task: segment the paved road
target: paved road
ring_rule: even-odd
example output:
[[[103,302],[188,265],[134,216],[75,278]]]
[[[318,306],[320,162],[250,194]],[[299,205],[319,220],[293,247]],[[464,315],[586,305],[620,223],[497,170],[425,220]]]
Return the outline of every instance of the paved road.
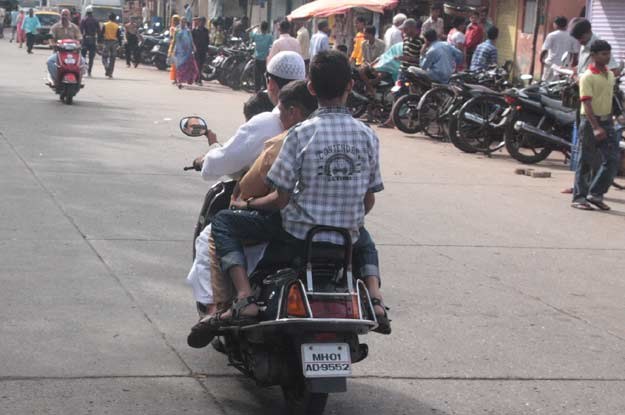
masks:
[[[202,90],[172,88],[165,74],[150,68],[130,69],[120,66],[114,80],[106,80],[99,65],[72,107],[63,105],[42,83],[46,50],[37,50],[32,57],[3,40],[0,44],[0,194],[0,414],[274,414],[282,412],[279,390],[261,391],[237,373],[212,351],[188,349],[185,334],[196,318],[193,302],[184,278],[190,262],[192,229],[206,185],[195,173],[184,173],[180,168],[207,149],[204,141],[186,138],[178,131],[177,120],[185,114],[201,114],[223,139],[242,121],[243,95],[212,84]],[[557,157],[542,167],[553,171],[552,179],[535,179],[512,174],[517,165],[502,153],[490,158],[461,154],[449,145],[382,130],[382,163],[386,188],[367,223],[381,251],[387,302],[392,306],[394,333],[391,337],[370,336],[371,358],[357,366],[347,394],[331,397],[329,414],[584,414],[623,415],[625,403],[625,193],[610,193],[611,214],[579,212],[568,207],[568,198],[558,192],[573,179]]]

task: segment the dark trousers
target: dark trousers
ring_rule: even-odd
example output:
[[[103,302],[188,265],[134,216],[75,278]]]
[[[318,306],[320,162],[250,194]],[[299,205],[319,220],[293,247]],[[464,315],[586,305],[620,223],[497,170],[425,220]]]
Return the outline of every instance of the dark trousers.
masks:
[[[105,76],[112,76],[114,70],[115,62],[117,54],[118,40],[104,40],[104,47],[102,53],[102,58],[103,64],[105,68]]]
[[[27,33],[27,52],[30,53],[31,53],[34,45],[35,39],[35,34],[31,33]]]
[[[91,74],[96,53],[97,49],[96,40],[95,36],[88,36],[88,35],[83,38],[81,53],[82,57],[86,60],[88,59],[88,74]]]
[[[255,89],[257,92],[262,90],[266,88],[265,71],[266,73],[266,60],[255,59],[254,73],[255,85]]]
[[[279,243],[293,250],[293,256],[301,255],[305,248],[305,241],[295,238],[283,229],[280,212],[268,213],[250,210],[223,210],[216,215],[211,224],[211,234],[214,241],[217,254],[220,258],[222,271],[226,274],[232,266],[241,266],[247,269],[242,241],[267,242]],[[354,268],[360,277],[372,276],[379,276],[379,262],[377,250],[373,241],[366,229],[362,226],[359,230],[359,239],[353,244],[354,260]]]
[[[206,61],[207,53],[206,51],[197,51],[195,55],[195,59],[197,64],[198,70],[198,81],[202,81],[202,72],[204,65]]]
[[[127,65],[130,66],[132,61],[136,65],[139,63],[138,52],[139,51],[138,46],[138,39],[137,35],[127,33],[126,35],[127,41],[125,54],[126,60]]]
[[[582,116],[579,129],[580,139],[579,149],[580,148],[579,160],[576,171],[573,198],[573,202],[585,202],[588,195],[601,200],[609,188],[617,174],[619,159],[619,140],[616,135],[612,121],[600,121],[599,124],[607,133],[607,138],[602,141],[595,140],[592,126],[586,117]],[[592,168],[599,165],[598,171]]]

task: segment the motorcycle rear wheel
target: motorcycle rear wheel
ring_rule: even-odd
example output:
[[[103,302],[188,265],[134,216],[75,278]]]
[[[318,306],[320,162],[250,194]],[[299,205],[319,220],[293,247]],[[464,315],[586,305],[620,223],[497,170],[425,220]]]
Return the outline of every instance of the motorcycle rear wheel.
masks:
[[[500,97],[484,95],[475,97],[466,102],[461,108],[456,117],[455,134],[455,138],[458,142],[457,148],[469,153],[482,152],[488,154],[498,150],[504,146],[503,139],[503,128],[499,128],[495,129],[492,125],[501,121],[503,110],[507,107],[505,101]]]
[[[422,130],[419,121],[418,106],[421,96],[410,94],[400,97],[393,106],[392,113],[392,118],[395,125],[399,130],[407,134],[414,134]]]
[[[254,61],[252,60],[245,65],[240,81],[240,84],[243,90],[250,93],[254,92],[256,88],[255,83],[255,68]]]
[[[308,390],[305,379],[302,375],[295,381],[281,386],[286,404],[287,408],[287,413],[291,415],[320,415],[324,413],[328,398],[328,393],[313,393]]]
[[[514,125],[520,118],[516,115],[510,118],[505,127],[505,146],[510,155],[516,160],[524,164],[536,164],[548,158],[552,151],[551,147],[540,139],[520,131],[516,131]],[[543,130],[548,131],[548,128],[542,127]]]

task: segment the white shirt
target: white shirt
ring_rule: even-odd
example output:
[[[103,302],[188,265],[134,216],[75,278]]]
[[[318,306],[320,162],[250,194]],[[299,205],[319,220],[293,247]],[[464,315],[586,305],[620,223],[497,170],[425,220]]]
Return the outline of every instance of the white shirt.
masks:
[[[561,65],[563,56],[566,52],[573,53],[576,49],[576,44],[578,41],[574,38],[565,30],[557,30],[548,34],[542,46],[542,51],[548,51],[548,54],[545,60],[545,65]]]
[[[402,32],[397,26],[393,25],[385,32],[384,39],[386,50],[388,50],[392,46],[397,43],[403,42]]]
[[[306,27],[302,26],[297,32],[297,39],[300,45],[301,52],[302,56],[305,60],[310,58],[310,37],[309,32]]]
[[[302,53],[299,41],[288,34],[281,34],[273,43],[267,58],[266,62],[269,63],[273,56],[280,52],[285,51],[292,51],[297,53],[301,55]]]
[[[281,133],[284,129],[280,120],[278,106],[271,112],[266,112],[256,115],[238,129],[234,136],[222,145],[212,145],[204,159],[202,170],[202,175],[205,180],[214,180],[226,175],[235,175],[248,167],[253,163],[263,150],[265,141]]]
[[[329,50],[330,48],[328,35],[323,32],[319,31],[312,36],[310,43],[310,48],[309,52],[311,60],[317,53],[325,50]]]

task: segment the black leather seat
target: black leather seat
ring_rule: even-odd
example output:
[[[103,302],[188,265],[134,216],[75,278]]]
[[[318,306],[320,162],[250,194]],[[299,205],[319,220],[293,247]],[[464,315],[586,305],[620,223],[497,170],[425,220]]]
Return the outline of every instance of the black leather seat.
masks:
[[[561,101],[554,99],[548,97],[544,95],[541,95],[540,99],[542,104],[546,107],[554,109],[563,112],[575,112],[575,109],[570,108],[563,105]]]
[[[563,126],[570,126],[572,127],[576,120],[576,111],[560,111],[560,110],[548,107],[545,107],[545,112],[554,118],[557,122],[559,124]]]

